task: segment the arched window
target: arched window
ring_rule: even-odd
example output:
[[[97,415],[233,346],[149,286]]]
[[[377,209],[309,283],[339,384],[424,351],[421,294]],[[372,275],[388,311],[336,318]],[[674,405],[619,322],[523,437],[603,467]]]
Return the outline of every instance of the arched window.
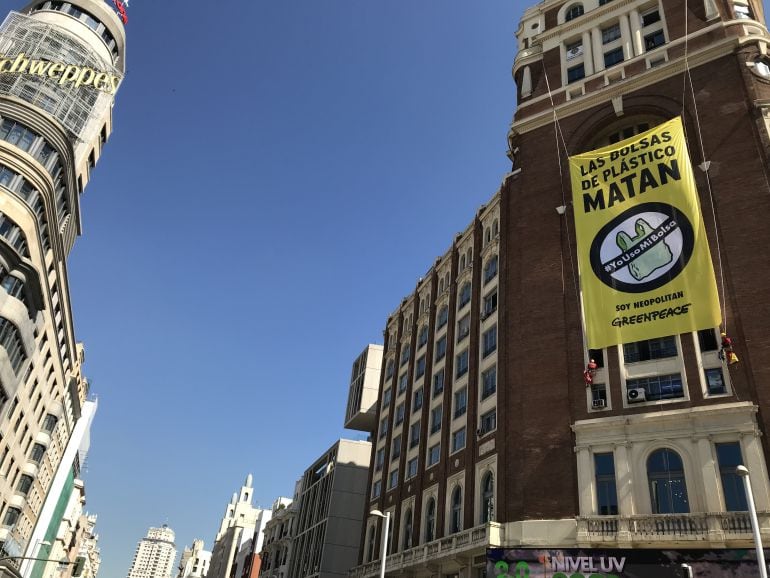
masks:
[[[450,523],[450,533],[456,533],[462,530],[462,489],[460,486],[456,486],[452,494],[451,500]]]
[[[494,516],[494,480],[492,472],[488,472],[483,478],[481,486],[481,520],[483,524],[493,520]]]
[[[584,9],[582,4],[576,3],[569,7],[565,12],[565,22],[576,18],[584,14]]]
[[[651,454],[647,461],[647,473],[653,514],[681,513],[689,513],[689,505],[682,461],[680,456],[673,450],[665,448],[657,450]]]
[[[403,530],[402,549],[406,550],[412,547],[412,526],[413,520],[411,507],[406,512]]]
[[[374,526],[370,526],[368,535],[367,544],[367,561],[372,562],[374,559],[375,537],[376,532]]]
[[[432,542],[435,538],[436,505],[435,498],[431,497],[427,503],[425,525],[425,542]]]

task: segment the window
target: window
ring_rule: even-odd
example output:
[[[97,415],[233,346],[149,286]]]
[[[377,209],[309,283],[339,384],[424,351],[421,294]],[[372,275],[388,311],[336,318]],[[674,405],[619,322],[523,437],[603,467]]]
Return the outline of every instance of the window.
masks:
[[[591,391],[592,407],[597,408],[606,407],[607,403],[607,398],[606,385],[603,383],[591,383]]]
[[[605,366],[604,361],[604,349],[588,349],[588,357],[595,362],[598,368],[602,368]]]
[[[0,344],[6,351],[13,371],[18,375],[22,365],[26,361],[27,357],[19,331],[13,323],[4,317],[0,317]],[[0,236],[2,236],[3,225],[0,223]]]
[[[583,55],[583,48],[582,39],[565,45],[566,60],[568,61]]]
[[[409,445],[410,449],[415,447],[419,444],[421,428],[421,422],[419,421],[414,423],[410,427],[410,440]]]
[[[613,42],[621,37],[621,31],[619,23],[617,23],[609,27],[602,30],[602,43],[607,44]]]
[[[585,77],[585,71],[584,64],[580,64],[567,69],[567,82],[570,83],[577,81]]]
[[[716,351],[720,348],[717,340],[716,331],[713,329],[705,329],[697,332],[699,345],[702,352],[711,351]]]
[[[372,490],[372,498],[377,498],[381,495],[382,481],[378,480],[373,483]]]
[[[8,527],[12,527],[17,521],[20,516],[21,512],[20,508],[13,507],[9,507],[6,511],[5,515],[3,519],[3,526],[7,528]]]
[[[383,439],[387,434],[388,430],[388,419],[389,418],[385,417],[381,419],[379,434],[379,439]]]
[[[387,364],[386,369],[386,379],[390,379],[393,375],[394,373],[395,363],[393,359],[390,359]]]
[[[498,270],[498,257],[499,256],[495,255],[487,262],[484,268],[484,284],[486,284],[493,279],[494,279],[497,274]]]
[[[464,338],[468,336],[470,332],[470,314],[466,314],[463,318],[458,321],[457,338],[457,343],[461,342]]]
[[[627,390],[636,389],[643,389],[645,392],[645,397],[647,401],[654,400],[682,398],[684,394],[681,375],[677,374],[664,375],[630,380],[627,380]]]
[[[375,460],[375,471],[380,471],[382,468],[384,464],[384,448],[381,448],[377,450]]]
[[[415,379],[421,378],[425,374],[426,362],[424,354],[417,360],[416,364],[415,373],[416,371]]]
[[[394,469],[396,470],[391,471],[389,475],[388,482],[388,489],[391,490],[395,488],[397,486],[398,482],[398,469]]]
[[[463,427],[456,431],[452,433],[452,452],[458,451],[464,448],[466,444],[466,429],[467,428]]]
[[[498,297],[497,290],[495,290],[484,297],[483,308],[483,312],[482,317],[485,319],[495,312],[497,308],[497,303]]]
[[[396,408],[395,418],[395,422],[394,427],[399,425],[403,422],[405,415],[405,405],[402,401]]]
[[[458,302],[458,310],[463,308],[466,304],[470,302],[471,298],[471,282],[466,282],[462,287],[460,291]]]
[[[467,388],[463,388],[455,392],[454,397],[454,418],[457,418],[465,414],[467,409]]]
[[[483,333],[483,344],[482,357],[485,358],[487,357],[496,350],[497,342],[497,329],[496,325]]]
[[[620,47],[615,49],[604,54],[604,63],[606,69],[624,60],[623,49],[624,48]]]
[[[462,530],[462,490],[460,486],[456,486],[452,493],[450,515],[450,533],[456,533]]]
[[[490,432],[496,429],[496,408],[486,413],[481,416],[481,420],[480,435],[485,435]]]
[[[435,433],[441,429],[442,415],[442,406],[436,406],[431,412],[431,427],[430,432],[431,434]]]
[[[443,368],[434,374],[433,381],[433,396],[434,398],[443,392],[444,382],[444,378],[445,372]]]
[[[418,348],[422,348],[427,343],[428,339],[428,326],[424,325],[421,329],[418,335]]]
[[[658,359],[673,357],[677,356],[677,350],[676,341],[674,336],[660,338],[623,344],[624,359],[626,363],[630,363]]]
[[[662,19],[661,18],[658,8],[644,13],[641,16],[641,20],[642,28],[658,22]]]
[[[447,324],[448,320],[448,306],[445,305],[439,310],[437,318],[437,330],[443,327]]]
[[[391,388],[389,387],[384,391],[382,399],[382,404],[385,409],[389,406],[391,399]]]
[[[399,395],[405,392],[408,386],[408,373],[404,373],[399,376],[398,389],[398,393]]]
[[[668,449],[660,449],[651,454],[647,461],[647,472],[652,509],[652,513],[657,514],[680,513],[689,513],[689,505],[682,461],[680,457],[675,451]]]
[[[727,391],[723,376],[722,369],[720,368],[710,368],[705,370],[705,374],[708,392],[709,395],[718,395],[727,393]]]
[[[584,9],[582,4],[578,3],[574,4],[567,9],[565,13],[565,22],[570,21],[584,14]]]
[[[392,441],[391,462],[399,458],[401,454],[401,435],[397,435],[399,436],[394,437]]]
[[[406,550],[412,547],[412,511],[410,507],[405,514],[404,529],[402,543],[402,549]]]
[[[468,351],[467,349],[462,352],[456,356],[456,379],[464,375],[468,372]]]
[[[481,522],[486,523],[494,520],[494,478],[492,472],[487,472],[485,476],[483,477],[481,485]]]
[[[444,358],[446,354],[447,345],[447,341],[446,334],[436,341],[436,360],[437,362]]]
[[[490,368],[482,373],[482,394],[481,396],[482,400],[492,395],[496,392],[496,366]]]
[[[418,458],[416,457],[408,461],[407,466],[407,470],[406,479],[409,479],[417,475],[418,463]]]
[[[433,541],[435,537],[436,506],[435,498],[431,497],[427,502],[426,511],[425,534],[425,541],[428,542]]]
[[[421,409],[423,404],[423,389],[422,387],[414,391],[413,395],[412,412],[414,413]]]
[[[600,453],[594,455],[595,474],[597,491],[597,509],[599,515],[618,515],[618,507],[614,463],[614,455],[611,453]]]
[[[42,445],[38,443],[35,443],[32,449],[30,456],[30,460],[36,463],[40,463],[45,452],[46,448]]]
[[[16,491],[23,495],[27,495],[32,485],[33,481],[33,477],[23,473],[16,488]]]
[[[644,36],[645,50],[649,51],[654,49],[665,44],[665,36],[663,30],[659,30],[652,33],[648,34]]]
[[[741,4],[735,3],[734,2],[733,7],[735,12],[736,18],[741,19],[752,19],[753,17],[752,13],[749,6]]]
[[[410,357],[411,350],[409,345],[408,344],[403,347],[401,354],[400,360],[400,364],[401,366],[405,365],[408,361]]]
[[[428,467],[429,467],[439,462],[440,456],[440,443],[433,446],[429,449],[428,456]]]
[[[725,503],[725,507],[726,511],[747,511],[748,507],[744,484],[736,472],[736,467],[743,464],[739,442],[732,442],[730,443],[716,443],[716,450]]]

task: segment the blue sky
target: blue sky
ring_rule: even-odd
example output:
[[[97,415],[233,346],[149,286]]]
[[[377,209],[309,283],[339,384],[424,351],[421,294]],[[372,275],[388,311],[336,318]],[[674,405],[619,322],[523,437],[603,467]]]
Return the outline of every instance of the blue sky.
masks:
[[[516,102],[510,72],[516,45],[514,33],[524,4],[507,0],[328,0],[191,2],[132,0],[129,9],[127,75],[115,102],[114,131],[82,200],[84,234],[75,245],[69,269],[77,336],[86,346],[86,371],[100,400],[87,467],[87,508],[98,515],[104,578],[126,576],[136,544],[150,526],[167,522],[176,532],[179,549],[200,536],[210,549],[226,502],[249,472],[254,473],[255,497],[266,508],[277,496],[290,495],[302,471],[339,437],[363,438],[342,428],[350,365],[367,343],[380,343],[387,316],[496,190],[510,165],[505,156],[507,130]]]

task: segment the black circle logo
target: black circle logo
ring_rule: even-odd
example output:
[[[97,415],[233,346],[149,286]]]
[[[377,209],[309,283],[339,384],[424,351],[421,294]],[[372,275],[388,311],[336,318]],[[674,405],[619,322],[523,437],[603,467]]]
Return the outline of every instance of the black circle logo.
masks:
[[[625,211],[603,226],[592,241],[589,256],[592,270],[603,283],[616,290],[629,293],[639,293],[654,290],[666,284],[679,275],[691,258],[694,247],[694,235],[692,225],[684,213],[669,204],[657,202],[639,204]]]

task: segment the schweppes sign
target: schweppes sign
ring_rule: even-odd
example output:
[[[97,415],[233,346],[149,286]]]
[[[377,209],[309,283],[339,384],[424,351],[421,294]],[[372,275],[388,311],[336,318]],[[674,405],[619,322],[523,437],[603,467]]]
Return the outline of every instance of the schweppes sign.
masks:
[[[675,118],[648,131],[613,145],[571,157],[570,164],[579,262],[588,346],[592,349],[719,326],[721,320],[716,283],[691,165],[680,118]]]
[[[62,63],[49,60],[28,58],[23,52],[14,57],[7,57],[0,54],[0,74],[24,74],[53,79],[63,86],[77,87],[86,86],[110,94],[115,93],[121,80],[120,76],[100,71],[90,67]]]

